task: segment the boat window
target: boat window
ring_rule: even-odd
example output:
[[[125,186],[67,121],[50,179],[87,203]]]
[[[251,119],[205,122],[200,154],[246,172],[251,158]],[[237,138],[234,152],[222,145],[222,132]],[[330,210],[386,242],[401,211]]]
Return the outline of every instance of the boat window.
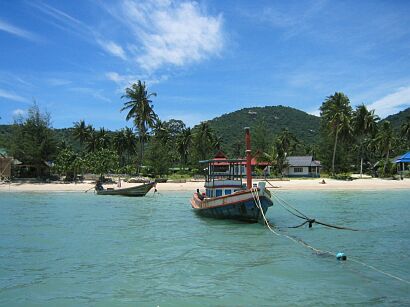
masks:
[[[221,196],[222,196],[222,190],[220,189],[216,189],[216,197]]]
[[[232,193],[232,190],[230,189],[225,189],[225,195],[228,195]]]

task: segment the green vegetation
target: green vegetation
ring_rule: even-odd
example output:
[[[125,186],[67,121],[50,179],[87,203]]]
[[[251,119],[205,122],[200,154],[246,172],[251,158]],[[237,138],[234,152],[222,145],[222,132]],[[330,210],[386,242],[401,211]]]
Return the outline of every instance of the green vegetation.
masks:
[[[410,107],[406,109],[395,114],[387,116],[383,121],[389,121],[392,125],[393,129],[398,133],[400,132],[402,125],[406,123],[410,117]]]
[[[293,108],[282,106],[266,106],[262,107],[246,108],[218,117],[207,122],[211,128],[215,131],[215,134],[221,136],[222,146],[222,150],[230,156],[243,157],[244,127],[250,126],[252,133],[252,148],[258,151],[265,152],[267,148],[271,147],[274,140],[284,129],[288,129],[302,144],[309,145],[317,144],[319,141],[320,118],[318,117]],[[302,149],[299,153],[303,154],[305,153]]]
[[[334,178],[349,179],[351,172],[370,173],[382,176],[391,176],[395,171],[395,167],[389,159],[410,149],[410,116],[406,117],[410,109],[389,117],[383,121],[363,104],[353,109],[348,98],[344,93],[337,92],[325,99],[320,109],[322,117],[317,117],[292,108],[280,106],[272,106],[242,109],[199,124],[191,129],[180,120],[172,119],[162,122],[154,111],[151,98],[155,97],[157,93],[149,93],[145,83],[139,81],[125,89],[125,94],[121,97],[127,99],[120,111],[128,111],[124,120],[133,122],[133,128],[127,127],[114,132],[101,128],[97,130],[82,119],[73,123],[73,127],[64,129],[51,129],[49,114],[42,114],[36,104],[31,107],[26,118],[18,118],[14,125],[0,125],[0,147],[4,147],[13,156],[35,170],[30,174],[26,173],[21,175],[34,175],[38,177],[50,175],[45,162],[53,161],[54,165],[51,171],[64,177],[68,180],[76,180],[79,175],[89,172],[102,176],[107,173],[119,173],[133,176],[138,174],[156,177],[169,176],[176,179],[182,179],[202,172],[198,161],[210,158],[220,149],[230,157],[244,157],[244,127],[250,126],[252,130],[252,145],[254,156],[261,160],[270,162],[276,175],[282,175],[287,162],[286,157],[293,155],[311,155],[322,163],[324,173],[331,173]]]
[[[10,142],[8,148],[12,156],[28,165],[32,166],[35,170],[35,175],[38,177],[42,177],[47,175],[45,169],[45,162],[54,159],[57,149],[54,133],[50,126],[50,115],[46,113],[42,114],[35,103],[28,111],[28,114],[26,118],[22,117],[18,118],[13,126]]]

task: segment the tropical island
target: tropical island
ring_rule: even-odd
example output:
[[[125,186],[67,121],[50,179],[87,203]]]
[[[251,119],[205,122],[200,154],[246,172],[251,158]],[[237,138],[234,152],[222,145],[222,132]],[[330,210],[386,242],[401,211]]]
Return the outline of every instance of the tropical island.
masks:
[[[213,157],[218,153],[231,158],[244,158],[244,148],[241,127],[250,124],[252,133],[253,176],[260,179],[280,181],[277,188],[318,188],[317,177],[326,178],[328,182],[327,188],[397,188],[408,187],[409,180],[401,184],[386,179],[402,180],[410,177],[408,160],[400,160],[410,149],[410,108],[382,120],[363,104],[353,107],[345,93],[337,92],[325,98],[320,109],[320,118],[295,109],[283,106],[245,109],[203,122],[193,127],[187,127],[182,120],[174,119],[162,121],[154,111],[153,100],[157,94],[149,91],[144,81],[139,81],[126,88],[122,97],[124,105],[118,109],[124,113],[127,126],[119,131],[109,131],[103,127],[97,130],[82,119],[74,123],[72,128],[55,130],[51,127],[51,114],[42,112],[35,102],[25,117],[19,116],[12,125],[1,125],[2,169],[2,183],[8,183],[8,189],[25,190],[38,190],[37,185],[24,186],[23,182],[40,183],[76,183],[74,188],[58,186],[50,190],[79,190],[93,183],[98,177],[103,180],[109,178],[113,184],[117,178],[126,182],[131,178],[150,178],[161,182],[171,181],[162,189],[193,190],[204,174],[198,162]],[[368,180],[361,184],[347,184],[342,181],[351,181],[358,178],[382,178],[382,183],[373,184]],[[314,177],[313,184],[298,180],[288,181],[292,178]],[[308,160],[306,164],[294,162]],[[3,191],[7,185],[2,185]]]

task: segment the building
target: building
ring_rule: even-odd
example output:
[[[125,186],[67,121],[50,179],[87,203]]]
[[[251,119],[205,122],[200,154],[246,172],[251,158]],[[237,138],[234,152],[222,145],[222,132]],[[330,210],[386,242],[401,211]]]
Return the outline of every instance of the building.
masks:
[[[395,158],[395,162],[397,166],[397,170],[400,172],[410,170],[410,151],[403,155]]]
[[[290,156],[286,158],[287,166],[284,170],[283,175],[290,177],[320,177],[320,170],[321,166],[320,161],[314,160],[312,156]]]

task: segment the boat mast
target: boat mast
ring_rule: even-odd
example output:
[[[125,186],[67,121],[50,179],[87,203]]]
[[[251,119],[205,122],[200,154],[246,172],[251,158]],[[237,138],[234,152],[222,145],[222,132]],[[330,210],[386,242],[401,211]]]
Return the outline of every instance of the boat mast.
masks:
[[[247,185],[247,189],[251,189],[252,187],[252,179],[251,160],[251,144],[250,133],[250,129],[251,128],[247,127],[245,128],[245,132],[246,152],[246,169]]]

